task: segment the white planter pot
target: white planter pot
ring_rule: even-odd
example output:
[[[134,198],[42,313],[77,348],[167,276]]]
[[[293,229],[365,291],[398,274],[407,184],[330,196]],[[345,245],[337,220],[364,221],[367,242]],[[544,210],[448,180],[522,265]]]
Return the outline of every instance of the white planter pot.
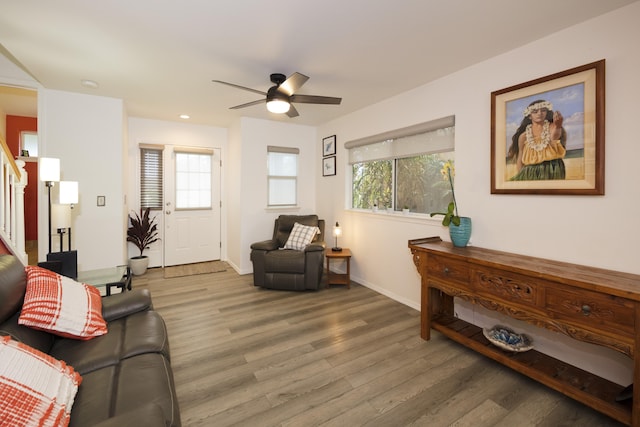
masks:
[[[146,272],[148,265],[149,259],[146,255],[141,257],[134,257],[129,259],[129,266],[131,269],[133,275],[142,275]]]

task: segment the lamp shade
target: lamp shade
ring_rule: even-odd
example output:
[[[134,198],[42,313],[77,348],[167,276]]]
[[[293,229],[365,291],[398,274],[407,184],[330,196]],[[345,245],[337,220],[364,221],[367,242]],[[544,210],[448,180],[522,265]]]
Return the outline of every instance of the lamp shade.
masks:
[[[266,101],[268,111],[273,113],[280,114],[288,112],[290,108],[289,98],[286,94],[282,93],[277,90],[277,85],[269,89],[267,93],[267,103]]]
[[[52,204],[52,229],[55,230],[63,228],[65,229],[71,227],[71,210],[68,206],[61,204]]]
[[[78,181],[61,181],[59,184],[59,204],[77,204],[79,196],[78,185]]]
[[[342,231],[340,226],[338,222],[337,221],[333,229],[333,233],[335,237],[341,236],[342,233],[340,232]]]
[[[338,222],[336,221],[335,225],[333,228],[333,234],[335,237],[335,245],[332,249],[333,252],[341,252],[342,248],[338,246],[338,238],[342,233],[341,227],[340,226]]]
[[[288,112],[290,108],[290,104],[288,102],[276,99],[272,100],[267,102],[267,108],[269,112],[280,114]]]
[[[55,182],[60,181],[60,160],[56,158],[44,158],[40,157],[39,160],[39,177],[40,181],[49,182]]]

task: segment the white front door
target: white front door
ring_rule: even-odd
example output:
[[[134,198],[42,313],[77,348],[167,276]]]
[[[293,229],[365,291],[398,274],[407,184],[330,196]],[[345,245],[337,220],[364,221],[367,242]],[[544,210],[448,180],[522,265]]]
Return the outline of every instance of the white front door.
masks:
[[[220,229],[220,149],[185,148],[174,146],[165,146],[164,155],[165,172],[164,211],[164,265],[169,266],[216,260],[220,259],[221,248]]]

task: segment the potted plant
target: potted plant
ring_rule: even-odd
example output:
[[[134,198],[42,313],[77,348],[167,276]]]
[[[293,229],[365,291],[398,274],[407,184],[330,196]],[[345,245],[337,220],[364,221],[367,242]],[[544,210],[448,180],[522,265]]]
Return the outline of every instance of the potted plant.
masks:
[[[457,203],[456,201],[453,182],[453,177],[455,173],[453,162],[449,160],[443,164],[441,172],[443,179],[448,180],[451,189],[452,201],[448,205],[446,212],[432,212],[429,216],[440,215],[444,215],[442,225],[449,227],[449,231],[452,242],[454,246],[465,247],[469,241],[472,229],[471,218],[467,217],[462,217],[458,215]]]
[[[140,250],[140,255],[130,258],[130,266],[131,270],[134,275],[141,275],[146,272],[149,262],[148,257],[143,255],[144,250],[150,247],[150,245],[158,240],[158,234],[156,218],[150,218],[150,207],[140,211],[140,215],[133,211],[133,216],[129,214],[129,219],[130,225],[127,231],[127,241],[132,243]]]

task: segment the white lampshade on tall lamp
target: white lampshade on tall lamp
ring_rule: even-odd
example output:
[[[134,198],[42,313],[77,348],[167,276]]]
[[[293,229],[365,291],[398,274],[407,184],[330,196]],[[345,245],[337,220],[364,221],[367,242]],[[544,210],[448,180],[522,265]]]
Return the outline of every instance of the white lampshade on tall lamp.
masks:
[[[79,199],[78,182],[76,181],[60,181],[59,196],[59,203],[71,205],[71,209],[73,209],[73,205],[77,204]]]
[[[55,158],[39,158],[39,166],[38,173],[40,181],[44,181],[48,191],[48,235],[49,253],[51,253],[52,243],[52,229],[51,194],[51,188],[54,184],[56,182],[60,181],[60,160]]]
[[[342,231],[340,226],[338,222],[337,221],[335,225],[333,228],[333,234],[335,237],[335,245],[332,249],[333,252],[341,252],[342,248],[338,246],[338,238],[342,233]]]
[[[39,168],[38,172],[40,181],[47,182],[51,183],[60,181],[60,160],[56,158],[39,158]]]
[[[60,236],[60,251],[62,251],[63,243],[62,238],[64,233],[68,231],[68,250],[71,250],[71,211],[78,202],[79,196],[78,185],[78,181],[60,181],[59,186],[59,206],[62,208],[57,212],[60,218],[56,227],[57,232]]]

